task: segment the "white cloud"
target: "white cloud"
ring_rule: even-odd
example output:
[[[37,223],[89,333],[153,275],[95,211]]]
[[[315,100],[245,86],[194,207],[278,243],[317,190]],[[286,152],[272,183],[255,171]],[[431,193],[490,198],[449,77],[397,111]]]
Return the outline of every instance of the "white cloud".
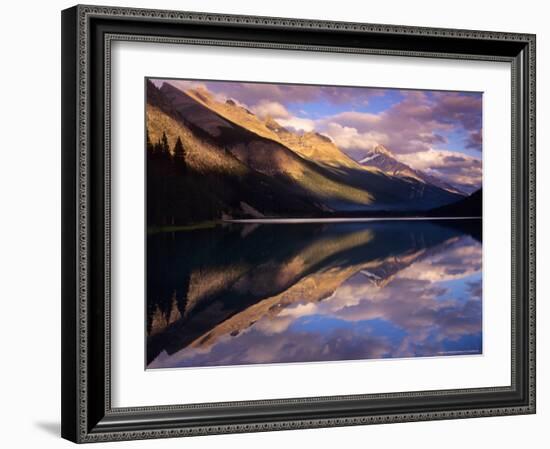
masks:
[[[334,141],[336,145],[345,150],[350,149],[370,150],[379,143],[383,144],[387,142],[387,135],[374,131],[360,133],[356,128],[342,125],[335,122],[331,122],[327,124],[324,132]]]
[[[328,120],[339,123],[343,123],[348,126],[360,129],[371,128],[376,125],[382,121],[382,115],[370,113],[353,111],[349,111],[345,112],[339,113],[328,118]]]
[[[277,119],[278,123],[288,129],[300,132],[310,132],[316,130],[315,121],[309,119],[292,116],[290,118],[282,119],[281,118]]]
[[[482,163],[480,159],[470,156],[460,152],[444,150],[439,150],[431,148],[430,150],[413,153],[396,155],[399,160],[418,170],[422,170],[428,174],[440,177],[458,186],[467,187],[471,189],[479,188],[482,181]]]
[[[291,117],[291,115],[285,107],[280,103],[273,101],[262,100],[256,105],[251,108],[254,113],[262,118],[267,118],[265,117],[270,116],[276,119],[286,119]]]

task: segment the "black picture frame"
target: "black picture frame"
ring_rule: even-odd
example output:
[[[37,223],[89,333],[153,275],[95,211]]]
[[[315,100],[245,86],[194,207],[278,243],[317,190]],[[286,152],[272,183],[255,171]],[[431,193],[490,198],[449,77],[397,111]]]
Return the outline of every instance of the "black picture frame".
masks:
[[[89,442],[368,424],[535,413],[535,35],[526,34],[260,17],[77,5],[62,12],[62,437],[75,442]],[[444,58],[505,61],[512,65],[512,108],[511,127],[512,143],[512,323],[511,386],[500,387],[289,399],[208,404],[115,408],[111,407],[110,358],[110,120],[108,99],[110,92],[110,44],[115,40],[133,40],[163,43],[189,42],[233,46]]]

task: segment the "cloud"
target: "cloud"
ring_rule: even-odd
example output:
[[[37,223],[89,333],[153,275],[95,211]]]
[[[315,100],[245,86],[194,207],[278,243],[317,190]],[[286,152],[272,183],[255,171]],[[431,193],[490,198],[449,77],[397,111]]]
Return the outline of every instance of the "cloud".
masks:
[[[242,102],[251,106],[251,107],[263,101],[284,103],[288,103],[290,98],[292,102],[301,103],[307,102],[315,100],[319,94],[317,89],[310,86],[258,83],[234,82],[208,82],[207,84],[210,90],[216,92],[221,93],[229,97],[237,98]]]
[[[185,80],[169,80],[171,79],[164,80],[161,79],[157,80],[153,80],[154,84],[159,87],[165,82],[173,86],[182,91],[191,90],[196,90],[203,93],[207,94],[215,100],[220,102],[224,102],[229,98],[225,96],[215,92],[211,91],[206,83],[201,81]],[[240,104],[239,100],[233,100],[235,101]]]
[[[434,96],[436,100],[433,110],[433,115],[443,122],[452,123],[458,122],[462,124],[463,128],[467,130],[479,130],[481,127],[481,115],[482,99],[481,94],[462,94],[455,92],[435,92]]]
[[[302,118],[294,116],[284,119],[279,118],[277,120],[279,124],[292,131],[301,132],[310,132],[316,129],[315,125],[315,121],[306,118]]]
[[[374,131],[360,133],[356,128],[348,126],[342,126],[341,124],[334,122],[329,122],[324,129],[324,133],[328,135],[338,147],[344,150],[370,150],[379,143],[385,144],[388,139],[387,135]]]
[[[463,279],[481,271],[481,265],[482,255],[481,246],[475,245],[462,246],[458,244],[453,243],[446,251],[421,261],[407,268],[400,273],[402,277],[419,281],[440,282]]]
[[[374,132],[383,137],[384,143],[395,153],[400,154],[415,153],[423,151],[428,151],[435,146],[449,143],[445,135],[454,132],[463,132],[465,137],[464,148],[481,150],[481,94],[468,95],[452,92],[437,92],[430,94],[423,91],[399,91],[403,99],[377,114],[353,111],[336,114],[319,121],[319,127],[328,129],[326,133],[330,134],[329,127],[331,123],[336,123],[343,127],[355,129],[360,137]],[[359,149],[365,149],[369,145],[363,144]]]
[[[297,85],[285,84],[238,82],[227,82],[203,81],[210,91],[223,94],[228,97],[238,98],[242,102],[252,106],[262,101],[277,102],[284,104],[297,104],[315,101],[325,101],[332,104],[359,105],[366,106],[371,97],[383,95],[384,91],[379,89],[373,89],[338,86]]]
[[[467,141],[466,148],[481,151],[482,147],[482,133],[481,129],[479,130],[470,131],[468,137]]]
[[[480,188],[482,181],[482,163],[480,159],[457,152],[442,150],[428,149],[430,150],[398,155],[399,160],[409,165],[414,168],[446,180],[469,193]]]
[[[269,116],[276,119],[283,119],[290,118],[291,115],[285,107],[280,103],[272,101],[262,100],[256,105],[252,107],[252,110],[255,114],[264,119]]]
[[[337,114],[319,122],[322,127],[322,123],[337,123],[341,125],[344,124],[349,127],[359,130],[370,130],[379,126],[383,118],[382,114],[375,114],[363,112],[350,111]]]
[[[469,294],[472,299],[481,300],[482,298],[482,282],[480,278],[479,280],[471,282],[468,282],[468,290]]]

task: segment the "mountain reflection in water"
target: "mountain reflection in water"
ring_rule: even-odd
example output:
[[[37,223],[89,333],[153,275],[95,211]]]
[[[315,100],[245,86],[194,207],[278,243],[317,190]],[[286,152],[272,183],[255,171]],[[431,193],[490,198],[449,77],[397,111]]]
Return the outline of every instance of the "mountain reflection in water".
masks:
[[[147,249],[147,368],[161,368],[416,357],[468,354],[480,354],[482,349],[482,323],[481,220],[454,220],[450,221],[392,221],[361,223],[315,224],[233,224],[192,231],[149,234]]]

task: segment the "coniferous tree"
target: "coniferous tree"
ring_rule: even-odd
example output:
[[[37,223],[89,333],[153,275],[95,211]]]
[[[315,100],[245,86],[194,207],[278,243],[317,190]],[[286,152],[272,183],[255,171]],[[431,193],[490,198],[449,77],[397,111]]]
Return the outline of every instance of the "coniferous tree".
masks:
[[[158,140],[153,146],[153,153],[155,156],[156,157],[160,157],[162,154],[162,145],[160,140]]]
[[[168,140],[165,132],[164,130],[162,135],[161,142],[161,151],[163,156],[169,156],[170,154]]]
[[[175,159],[184,162],[186,157],[186,151],[181,140],[180,136],[178,136],[175,144],[173,153]]]

